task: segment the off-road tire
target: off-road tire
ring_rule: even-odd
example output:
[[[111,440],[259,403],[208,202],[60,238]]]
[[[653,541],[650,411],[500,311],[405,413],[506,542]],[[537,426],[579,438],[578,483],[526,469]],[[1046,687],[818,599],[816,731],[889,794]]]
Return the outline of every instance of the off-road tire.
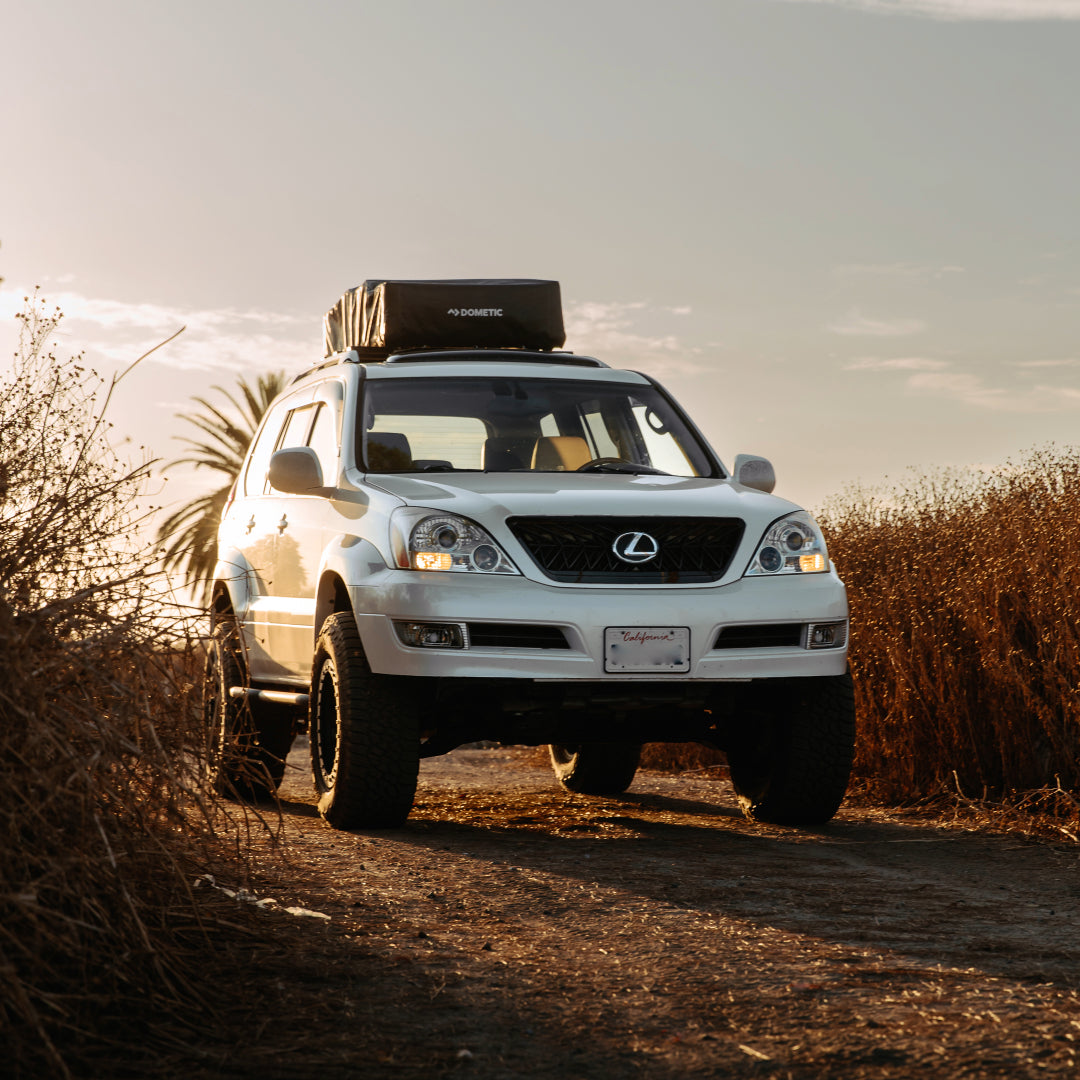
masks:
[[[215,790],[224,796],[244,801],[255,801],[275,795],[284,775],[286,759],[293,740],[295,727],[293,716],[287,710],[246,698],[231,698],[228,691],[233,686],[248,686],[248,681],[238,627],[233,620],[220,620],[212,632],[204,673],[203,708],[208,747],[209,779]]]
[[[769,688],[768,709],[726,750],[732,784],[744,814],[757,821],[790,825],[820,825],[833,818],[845,794],[853,761],[856,729],[853,683],[850,674],[830,677],[812,677],[784,680]]]
[[[322,626],[315,650],[309,710],[312,770],[321,817],[337,829],[392,828],[403,824],[413,805],[419,768],[419,734],[420,694],[409,678],[371,673],[354,620],[349,612],[331,615]]]
[[[632,743],[606,742],[607,743],[549,744],[550,759],[555,776],[565,789],[578,794],[599,795],[617,795],[626,791],[632,783],[640,761],[641,745]]]

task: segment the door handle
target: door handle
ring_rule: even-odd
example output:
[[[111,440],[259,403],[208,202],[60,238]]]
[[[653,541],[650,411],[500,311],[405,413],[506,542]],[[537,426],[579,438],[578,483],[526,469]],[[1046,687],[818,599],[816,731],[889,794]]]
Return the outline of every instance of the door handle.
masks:
[[[288,526],[287,516],[283,514],[283,515],[277,526],[278,533],[282,535],[284,531]]]

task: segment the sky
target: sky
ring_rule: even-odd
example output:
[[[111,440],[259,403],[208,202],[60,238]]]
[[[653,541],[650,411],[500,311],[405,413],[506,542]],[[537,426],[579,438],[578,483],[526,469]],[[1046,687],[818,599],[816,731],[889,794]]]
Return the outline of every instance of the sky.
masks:
[[[346,289],[368,278],[540,277],[561,281],[570,349],[656,375],[687,408],[729,466],[738,452],[771,458],[781,494],[813,510],[851,485],[886,486],[912,469],[997,466],[1038,446],[1075,444],[1080,418],[1080,137],[1080,0],[552,0],[423,0],[97,1],[7,5],[0,68],[0,278],[0,358],[11,355],[21,298],[34,286],[66,312],[61,348],[81,351],[107,375],[182,327],[186,331],[126,376],[112,408],[117,431],[164,460],[179,455],[191,398],[280,367],[295,372],[322,358],[322,315]],[[216,486],[213,477],[172,468],[162,499],[177,502]]]

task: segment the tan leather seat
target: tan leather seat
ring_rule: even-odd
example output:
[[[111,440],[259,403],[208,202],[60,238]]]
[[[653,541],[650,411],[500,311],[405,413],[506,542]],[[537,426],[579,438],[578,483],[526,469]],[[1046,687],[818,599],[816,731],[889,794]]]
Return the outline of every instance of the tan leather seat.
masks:
[[[534,470],[547,471],[574,471],[591,460],[592,456],[584,439],[576,436],[551,436],[538,439],[534,447],[531,466]]]

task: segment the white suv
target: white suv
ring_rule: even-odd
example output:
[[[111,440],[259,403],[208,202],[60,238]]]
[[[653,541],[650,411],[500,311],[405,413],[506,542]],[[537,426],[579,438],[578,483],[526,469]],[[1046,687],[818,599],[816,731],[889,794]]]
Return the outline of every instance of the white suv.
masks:
[[[807,824],[830,819],[844,795],[854,751],[854,705],[847,661],[847,600],[816,522],[804,510],[771,494],[773,469],[763,458],[739,457],[732,475],[671,397],[648,376],[548,348],[380,348],[365,344],[343,349],[296,380],[268,411],[221,520],[205,703],[212,738],[211,765],[218,786],[250,797],[276,790],[293,737],[306,720],[320,813],[336,828],[389,827],[403,823],[413,802],[420,759],[478,740],[549,745],[553,769],[564,787],[578,793],[617,794],[630,786],[644,741],[697,741],[726,751],[734,787],[747,814],[761,820]],[[506,305],[471,301],[457,312],[503,311]]]

